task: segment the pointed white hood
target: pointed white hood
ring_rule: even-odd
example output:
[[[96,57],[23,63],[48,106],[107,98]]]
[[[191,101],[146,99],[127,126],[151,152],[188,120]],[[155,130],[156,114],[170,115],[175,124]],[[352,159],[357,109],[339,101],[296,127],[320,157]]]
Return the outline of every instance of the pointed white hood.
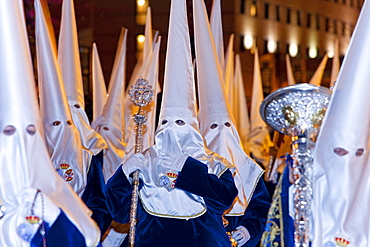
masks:
[[[171,5],[165,68],[165,72],[162,105],[159,120],[159,126],[156,131],[155,140],[156,144],[144,152],[146,162],[143,164],[148,168],[141,174],[144,184],[139,193],[141,201],[144,205],[145,210],[150,214],[161,217],[187,219],[199,217],[207,210],[203,198],[176,188],[170,188],[160,185],[158,181],[158,176],[167,176],[163,174],[177,174],[177,172],[167,168],[162,165],[161,156],[168,154],[178,157],[184,157],[191,156],[207,164],[209,172],[219,176],[226,170],[227,161],[220,162],[221,157],[208,153],[204,147],[204,141],[199,131],[198,126],[195,109],[194,79],[186,6],[186,0],[172,0]]]
[[[235,70],[234,81],[235,85],[234,89],[235,101],[234,105],[236,106],[233,115],[235,119],[237,128],[242,146],[247,155],[250,153],[249,149],[250,127],[250,122],[247,104],[247,101],[245,93],[244,84],[242,73],[240,57],[238,53],[235,57]]]
[[[315,85],[320,87],[322,79],[325,69],[328,58],[327,52],[323,58],[315,72],[309,82],[309,84]]]
[[[84,147],[94,154],[98,153],[103,149],[107,147],[107,145],[103,138],[95,131],[90,126],[88,118],[84,109],[85,106],[83,85],[79,52],[76,22],[74,8],[73,0],[64,0],[62,6],[62,12],[58,50],[58,60],[62,71],[62,75],[73,120],[80,133],[82,143]]]
[[[238,169],[233,173],[234,180],[239,192],[231,208],[228,210],[227,215],[242,215],[247,207],[249,201],[260,176],[262,175],[263,171],[251,158],[247,156],[241,147],[238,133],[229,107],[221,72],[217,57],[204,3],[200,0],[194,0],[193,8],[195,43],[197,61],[199,102],[200,101],[198,118],[201,125],[201,132],[205,139],[209,149],[219,154],[235,165]]]
[[[107,100],[107,91],[105,83],[102,69],[99,56],[98,50],[96,44],[97,43],[93,43],[92,56],[92,74],[93,96],[93,121],[102,114],[103,108]]]
[[[176,0],[171,2],[171,11],[165,67],[164,84],[161,109],[159,119],[159,124],[155,138],[156,146],[169,145],[172,138],[166,134],[171,127],[165,127],[169,124],[161,124],[165,120],[177,130],[175,122],[178,118],[185,121],[189,138],[179,138],[187,143],[173,143],[177,150],[172,150],[177,153],[182,151],[180,146],[186,146],[190,145],[198,148],[203,147],[203,139],[199,132],[198,122],[196,117],[195,106],[196,104],[195,99],[194,74],[192,62],[189,33],[186,11],[186,4],[184,0],[179,3]],[[182,131],[179,131],[178,134],[186,134]],[[161,132],[167,132],[164,134]]]
[[[47,4],[42,4],[38,1],[35,2],[36,22],[36,47],[40,104],[41,115],[43,120],[45,136],[46,142],[51,159],[55,168],[65,181],[70,184],[77,194],[82,194],[86,184],[86,175],[88,167],[83,163],[82,156],[82,146],[78,130],[72,121],[72,117],[70,112],[56,53],[56,44],[50,16]]]
[[[210,18],[210,26],[214,41],[216,50],[218,57],[219,63],[222,71],[224,71],[225,67],[225,54],[224,47],[223,34],[222,19],[221,4],[221,0],[214,0],[213,3]]]
[[[123,142],[123,122],[124,112],[123,104],[124,100],[125,82],[126,53],[127,35],[127,30],[122,27],[115,59],[109,85],[108,96],[100,117],[96,121],[96,129],[104,138],[108,144],[108,148],[104,152],[104,159],[103,174],[106,182],[112,174],[113,174],[123,161],[125,149],[125,145]]]
[[[145,63],[146,58],[148,58],[152,52],[153,41],[152,26],[152,21],[151,8],[150,6],[147,8],[146,19],[144,34],[145,38],[143,50],[143,60]]]
[[[314,155],[315,159],[313,174],[314,189],[313,222],[312,233],[314,237],[312,246],[334,245],[341,238],[349,242],[348,246],[368,246],[370,242],[370,218],[368,212],[370,204],[370,162],[369,158],[370,142],[370,108],[369,93],[370,65],[368,55],[370,51],[369,43],[370,39],[370,1],[365,1],[351,39],[347,53],[345,57],[319,134]]]
[[[230,37],[229,42],[227,49],[225,63],[225,67],[223,75],[224,75],[223,79],[225,84],[226,90],[226,94],[228,95],[228,99],[231,110],[233,110],[234,106],[232,99],[233,99],[234,95],[233,96],[234,90],[234,53],[233,49],[234,35],[233,33]]]
[[[293,70],[292,68],[289,54],[286,54],[286,63],[287,73],[287,77],[288,85],[295,85],[296,83],[294,76]]]
[[[7,0],[0,2],[0,55],[1,59],[0,66],[0,112],[1,116],[0,123],[0,166],[1,170],[0,177],[0,199],[7,208],[4,216],[0,221],[1,236],[0,241],[0,246],[29,246],[29,242],[24,241],[17,233],[17,229],[21,224],[26,222],[25,211],[28,207],[22,200],[20,193],[25,189],[31,188],[40,190],[56,205],[61,208],[81,232],[85,238],[87,246],[96,246],[99,240],[100,232],[96,225],[89,216],[90,211],[72,190],[58,175],[55,171],[50,160],[42,135],[42,126],[37,102],[33,70],[27,36],[22,1]],[[49,208],[44,208],[46,214]]]
[[[337,39],[335,40],[334,49],[334,54],[332,62],[331,74],[330,81],[330,87],[333,87],[338,76],[340,68],[340,63],[339,44],[339,40]]]
[[[154,139],[156,127],[157,101],[157,96],[161,89],[159,87],[159,54],[161,43],[161,37],[159,36],[153,47],[153,52],[151,58],[148,60],[152,61],[148,67],[147,75],[143,77],[148,78],[148,79],[152,86],[154,92],[153,99],[145,108],[148,113],[147,117],[147,128],[148,130],[144,136],[143,143],[143,147],[149,147],[155,144]]]
[[[260,67],[259,62],[258,51],[259,50],[255,49],[254,62],[253,85],[252,93],[251,112],[251,124],[250,145],[250,149],[254,159],[261,163],[266,168],[268,164],[269,160],[269,148],[272,144],[269,131],[266,124],[261,117],[259,109],[261,104],[264,99]]]

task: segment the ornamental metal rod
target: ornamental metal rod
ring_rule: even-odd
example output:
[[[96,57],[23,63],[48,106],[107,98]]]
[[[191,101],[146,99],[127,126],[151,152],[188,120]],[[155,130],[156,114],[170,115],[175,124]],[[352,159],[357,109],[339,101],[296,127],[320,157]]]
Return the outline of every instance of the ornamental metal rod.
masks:
[[[263,119],[270,127],[279,132],[291,136],[294,162],[292,171],[294,179],[293,183],[294,211],[294,247],[310,247],[310,241],[311,204],[313,195],[312,181],[313,161],[314,159],[313,154],[315,143],[330,97],[331,91],[326,88],[304,83],[302,83],[282,88],[277,90],[266,97],[261,106],[260,112]]]
[[[312,197],[313,193],[312,183],[313,153],[314,143],[304,135],[293,138],[293,142],[292,145],[294,161],[293,166],[294,183],[293,187],[294,207],[294,243],[295,247],[309,247],[310,222]]]
[[[149,102],[153,100],[153,91],[151,86],[147,80],[140,78],[136,82],[130,89],[129,94],[133,103],[137,106],[139,106],[138,112],[134,116],[134,120],[136,124],[135,129],[135,153],[142,152],[142,146],[143,132],[142,127],[147,119],[142,108],[148,104]],[[130,212],[130,219],[129,226],[130,224],[129,233],[129,247],[134,247],[135,243],[135,239],[137,218],[137,213],[139,186],[139,170],[135,170],[132,175],[132,194]]]

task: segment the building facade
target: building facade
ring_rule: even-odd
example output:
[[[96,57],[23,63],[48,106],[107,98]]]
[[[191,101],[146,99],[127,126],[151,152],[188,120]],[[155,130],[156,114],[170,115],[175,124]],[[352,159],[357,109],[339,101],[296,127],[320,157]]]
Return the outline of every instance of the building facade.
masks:
[[[340,57],[345,55],[359,12],[363,3],[363,0],[312,0],[308,1],[300,0],[236,0],[234,5],[235,31],[240,37],[235,39],[235,44],[240,50],[242,55],[247,50],[253,50],[256,46],[261,57],[261,66],[264,86],[264,90],[266,94],[286,84],[286,77],[285,54],[289,54],[296,82],[308,82],[325,54],[328,53],[329,58],[322,82],[323,86],[329,86],[331,58],[334,54],[334,43],[338,40]],[[249,78],[249,73],[245,73],[246,77]]]

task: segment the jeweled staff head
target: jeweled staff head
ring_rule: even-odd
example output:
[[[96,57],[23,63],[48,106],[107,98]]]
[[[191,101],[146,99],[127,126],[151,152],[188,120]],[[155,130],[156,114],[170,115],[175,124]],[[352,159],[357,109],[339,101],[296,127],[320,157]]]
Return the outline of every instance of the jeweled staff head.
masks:
[[[154,91],[153,91],[152,87],[149,83],[149,81],[143,78],[139,78],[134,85],[132,85],[130,91],[129,89],[129,94],[131,98],[131,101],[137,106],[141,107],[146,106],[149,102],[153,100]]]

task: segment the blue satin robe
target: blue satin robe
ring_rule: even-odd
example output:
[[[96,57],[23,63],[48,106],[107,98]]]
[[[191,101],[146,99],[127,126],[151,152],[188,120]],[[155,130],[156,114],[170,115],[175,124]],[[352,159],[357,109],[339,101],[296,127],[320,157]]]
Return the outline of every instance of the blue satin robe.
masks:
[[[226,247],[231,245],[222,222],[222,215],[224,211],[230,207],[237,194],[237,190],[231,172],[227,170],[218,178],[216,175],[208,173],[208,169],[206,165],[190,157],[186,161],[176,181],[175,187],[203,197],[207,207],[206,213],[196,218],[187,220],[185,219],[163,218],[151,215],[146,212],[139,199],[138,208],[138,221],[136,231],[135,246],[140,247],[154,247],[158,246],[165,247]],[[108,208],[114,220],[120,223],[128,223],[131,201],[131,197],[132,187],[122,170],[119,168],[107,183],[107,202]],[[120,246],[128,246],[123,244]]]
[[[257,246],[261,238],[264,231],[267,220],[267,216],[271,203],[271,198],[266,187],[264,182],[262,178],[260,178],[254,191],[251,199],[245,212],[243,216],[225,216],[229,223],[225,229],[229,232],[236,230],[236,227],[240,226],[244,226],[249,232],[251,237],[246,244],[243,245],[243,247],[253,247]]]
[[[51,227],[46,223],[44,224],[45,232],[46,246],[59,247],[82,247],[86,246],[85,240],[83,236],[73,223],[69,220],[62,210],[58,217],[54,223]],[[40,233],[41,225],[31,242],[31,247],[43,247],[43,239]]]
[[[96,222],[99,227],[101,232],[102,237],[109,227],[112,221],[112,219],[108,211],[106,203],[105,186],[104,176],[102,171],[103,167],[103,151],[92,157],[90,168],[87,175],[87,184],[84,192],[81,198],[87,206],[93,213],[91,217]]]
[[[103,159],[103,151],[98,154],[93,156],[87,178],[87,185],[81,198],[93,213],[92,218],[98,225],[101,231],[101,235],[103,235],[110,225],[112,220],[110,216],[106,205],[105,188],[104,178],[102,173]],[[62,210],[57,219],[51,227],[47,223],[45,224],[46,236],[45,234],[47,246],[58,247],[82,247],[86,246],[85,240],[83,236],[79,231],[69,220]],[[43,247],[43,240],[39,230],[32,240],[31,247]],[[97,245],[101,247],[101,244]]]
[[[286,158],[287,165],[284,170],[283,174],[282,174],[276,187],[271,206],[269,210],[268,219],[262,239],[261,243],[261,247],[278,247],[282,246],[287,247],[294,247],[294,223],[293,219],[289,214],[289,187],[293,185],[289,182],[289,169],[293,166],[293,161],[292,157],[288,155]]]

